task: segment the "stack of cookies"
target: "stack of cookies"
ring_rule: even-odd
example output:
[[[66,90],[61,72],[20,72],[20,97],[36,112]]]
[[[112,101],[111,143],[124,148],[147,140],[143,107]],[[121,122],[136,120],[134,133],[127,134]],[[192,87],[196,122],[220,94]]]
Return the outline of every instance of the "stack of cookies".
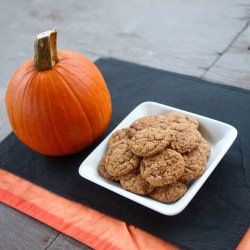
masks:
[[[120,183],[123,188],[131,192],[142,195],[147,195],[156,200],[163,202],[173,202],[181,198],[186,192],[188,188],[188,181],[196,178],[204,173],[207,161],[211,151],[209,143],[204,139],[198,130],[199,124],[197,120],[181,113],[173,112],[164,115],[153,115],[143,117],[133,122],[130,127],[121,129],[113,133],[110,138],[108,144],[108,149],[101,161],[99,165],[99,172],[104,178]]]

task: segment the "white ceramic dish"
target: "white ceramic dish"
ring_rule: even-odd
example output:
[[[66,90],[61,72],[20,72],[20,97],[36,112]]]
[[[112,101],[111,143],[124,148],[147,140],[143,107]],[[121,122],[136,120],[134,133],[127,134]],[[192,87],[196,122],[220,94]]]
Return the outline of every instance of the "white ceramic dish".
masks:
[[[136,107],[112,132],[118,129],[127,127],[135,120],[143,116],[155,114],[163,114],[174,111],[183,113],[192,116],[198,120],[200,124],[200,130],[203,136],[207,139],[211,146],[211,153],[208,160],[205,172],[202,176],[193,181],[185,195],[179,200],[173,203],[162,203],[149,198],[132,193],[121,188],[121,185],[105,179],[98,173],[98,165],[100,160],[107,150],[107,146],[108,140],[111,134],[104,139],[100,144],[84,161],[79,168],[79,172],[81,176],[99,185],[149,208],[165,215],[175,215],[181,212],[190,202],[195,195],[199,190],[215,168],[231,146],[237,135],[237,131],[235,128],[228,124],[193,113],[178,109],[168,106],[153,102],[144,102]]]

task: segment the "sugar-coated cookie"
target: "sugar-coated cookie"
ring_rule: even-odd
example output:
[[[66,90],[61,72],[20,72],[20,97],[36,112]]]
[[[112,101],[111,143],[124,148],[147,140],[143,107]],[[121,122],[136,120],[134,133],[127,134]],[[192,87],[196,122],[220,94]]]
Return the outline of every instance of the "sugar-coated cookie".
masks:
[[[124,189],[134,193],[142,195],[146,195],[153,191],[154,187],[144,179],[142,178],[140,173],[138,169],[135,170],[128,174],[120,177],[120,182],[122,186]]]
[[[141,158],[138,156],[132,153],[130,149],[129,150],[129,145],[128,140],[122,140],[113,144],[108,150],[106,154],[106,164],[105,166],[108,174],[112,176],[118,177],[127,174],[139,166]]]
[[[177,181],[177,182],[167,185],[159,187],[157,187],[148,195],[152,198],[158,201],[163,202],[174,202],[181,198],[186,192],[187,191],[187,187],[186,184]]]
[[[185,163],[183,158],[181,154],[171,149],[165,149],[165,150],[155,156],[143,158],[140,165],[140,169],[142,177],[154,186],[161,186],[173,183],[175,182],[183,175],[185,167]]]
[[[149,127],[151,128],[145,128],[141,130],[136,132],[129,142],[129,145],[131,152],[139,156],[146,157],[152,156],[157,154],[164,150],[168,144],[169,144],[171,139],[171,135],[170,130],[162,130],[164,129]]]
[[[170,112],[165,115],[165,119],[166,118],[168,123],[175,123],[179,124],[184,123],[190,124],[188,125],[194,128],[194,129],[198,129],[199,125],[199,122],[194,118],[190,116],[186,115],[182,114],[184,113],[174,112]]]

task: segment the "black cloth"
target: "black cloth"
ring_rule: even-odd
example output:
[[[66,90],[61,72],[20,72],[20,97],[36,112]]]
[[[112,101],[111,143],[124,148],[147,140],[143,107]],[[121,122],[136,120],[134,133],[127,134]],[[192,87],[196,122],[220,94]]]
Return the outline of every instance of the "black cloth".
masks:
[[[62,157],[47,157],[39,154],[29,149],[18,140],[14,134],[10,134],[0,145],[0,167],[66,198],[76,201],[92,208],[145,230],[167,241],[175,244],[183,249],[234,249],[248,228],[250,220],[250,137],[249,133],[250,117],[250,91],[232,87],[220,85],[197,78],[159,70],[114,59],[100,59],[96,63],[102,72],[106,81],[112,97],[113,109],[112,119],[104,136],[92,146],[83,152],[74,155]],[[233,145],[201,189],[183,212],[178,215],[170,217],[158,213],[129,200],[86,180],[79,176],[78,171],[79,166],[86,157],[115,126],[135,107],[143,101],[154,101],[210,117],[231,124],[237,128],[239,134]]]

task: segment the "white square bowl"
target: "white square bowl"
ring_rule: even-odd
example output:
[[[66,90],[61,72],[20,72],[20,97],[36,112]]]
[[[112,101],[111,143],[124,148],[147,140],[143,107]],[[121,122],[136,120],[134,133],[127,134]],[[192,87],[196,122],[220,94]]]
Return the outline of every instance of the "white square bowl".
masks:
[[[232,126],[228,124],[212,119],[196,114],[154,102],[144,102],[137,106],[96,148],[81,164],[79,170],[79,174],[83,177],[99,185],[136,202],[160,213],[171,216],[180,213],[189,203],[207,179],[231,146],[237,135],[237,130]],[[105,179],[98,173],[98,166],[101,159],[107,150],[108,140],[112,133],[117,130],[122,128],[129,127],[132,122],[141,117],[148,115],[161,115],[173,111],[182,113],[194,117],[199,121],[200,125],[199,131],[201,132],[203,136],[211,144],[211,153],[208,160],[204,174],[192,182],[185,195],[177,201],[172,203],[162,203],[147,197],[135,194],[125,190],[117,183]]]

